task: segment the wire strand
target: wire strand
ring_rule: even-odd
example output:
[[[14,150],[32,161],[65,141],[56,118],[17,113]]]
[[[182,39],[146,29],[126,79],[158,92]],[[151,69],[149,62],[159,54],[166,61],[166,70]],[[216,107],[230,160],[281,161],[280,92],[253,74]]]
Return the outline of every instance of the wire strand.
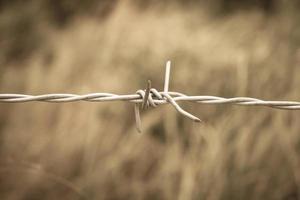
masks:
[[[136,126],[138,131],[141,132],[140,106],[141,103],[144,110],[148,107],[156,107],[162,104],[171,104],[180,113],[196,122],[201,122],[200,119],[181,108],[178,102],[192,102],[202,104],[232,104],[246,106],[264,106],[276,109],[291,110],[300,110],[300,102],[296,101],[271,101],[248,97],[239,97],[227,98],[215,96],[191,96],[178,92],[173,92],[169,91],[169,80],[170,76],[171,62],[167,61],[166,67],[164,87],[164,91],[159,92],[155,88],[151,88],[151,82],[149,79],[146,90],[139,90],[134,94],[125,94],[121,95],[109,93],[93,93],[81,95],[60,93],[36,95],[14,94],[0,94],[0,103],[18,103],[38,101],[40,102],[61,103],[81,101],[96,102],[121,101],[127,101],[135,104],[134,108],[136,121]]]
[[[182,93],[176,92],[158,92],[155,88],[151,88],[149,95],[148,100],[149,105],[156,106],[162,104],[166,104],[171,103],[166,99],[161,97],[167,95],[171,97],[175,102],[181,101],[185,101],[198,103],[205,104],[234,104],[248,106],[266,106],[271,107],[277,109],[296,110],[300,110],[300,102],[296,101],[272,101],[264,100],[248,97],[239,97],[227,98],[215,96],[189,96]],[[121,101],[128,101],[134,103],[143,103],[144,99],[138,94],[134,94],[120,95],[108,93],[92,93],[83,95],[73,94],[52,94],[35,95],[13,94],[0,94],[0,103],[20,103],[37,101],[42,102],[60,103],[67,102],[85,101],[92,102]],[[152,98],[152,104],[150,101]],[[142,90],[144,93],[146,91]],[[158,96],[159,93],[161,96]]]

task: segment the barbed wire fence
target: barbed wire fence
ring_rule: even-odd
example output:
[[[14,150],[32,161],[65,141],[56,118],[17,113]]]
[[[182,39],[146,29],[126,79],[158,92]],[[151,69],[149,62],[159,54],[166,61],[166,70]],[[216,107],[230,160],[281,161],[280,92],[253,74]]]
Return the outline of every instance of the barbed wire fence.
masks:
[[[36,95],[14,94],[0,94],[0,103],[17,103],[37,101],[42,102],[60,103],[80,101],[96,102],[117,101],[126,101],[134,103],[134,110],[137,130],[141,133],[141,124],[140,109],[146,109],[149,107],[156,107],[163,104],[171,104],[179,113],[196,122],[202,122],[199,118],[181,108],[177,102],[183,101],[184,102],[193,102],[203,104],[232,104],[246,106],[266,106],[271,108],[289,110],[300,110],[300,102],[294,101],[270,101],[247,97],[238,97],[228,98],[213,96],[190,96],[183,93],[169,91],[169,83],[170,77],[171,63],[169,60],[166,65],[166,70],[165,74],[164,87],[164,91],[159,91],[151,87],[151,81],[148,79],[147,88],[143,90],[137,90],[135,94],[130,94],[120,95],[109,93],[93,93],[81,95],[75,94],[50,94]]]

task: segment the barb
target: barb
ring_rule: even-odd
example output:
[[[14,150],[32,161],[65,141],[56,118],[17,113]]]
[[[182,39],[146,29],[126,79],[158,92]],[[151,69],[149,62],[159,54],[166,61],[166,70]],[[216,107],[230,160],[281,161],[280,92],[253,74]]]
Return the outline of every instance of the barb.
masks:
[[[203,104],[232,104],[246,106],[264,106],[276,109],[293,110],[300,110],[300,102],[294,101],[270,101],[247,97],[238,97],[228,98],[213,96],[190,96],[182,93],[169,91],[169,83],[171,63],[169,60],[166,66],[164,89],[161,93],[154,88],[151,88],[151,81],[148,81],[146,90],[139,90],[134,94],[119,95],[110,93],[92,93],[83,95],[73,94],[51,94],[35,95],[13,94],[0,94],[0,103],[13,103],[30,102],[35,101],[57,103],[81,101],[95,102],[118,101],[127,101],[135,104],[134,110],[135,110],[136,125],[139,132],[141,132],[140,105],[141,103],[144,110],[148,107],[156,107],[163,104],[171,104],[180,113],[196,122],[200,122],[201,120],[183,109],[178,104],[178,102],[193,102]]]
[[[164,91],[166,94],[169,90],[169,83],[170,75],[171,61],[167,61],[166,67],[165,78],[164,87]]]
[[[144,99],[143,101],[142,108],[143,110],[147,108],[149,105],[149,100],[148,102],[151,86],[151,82],[152,81],[148,80],[147,87],[145,93]],[[151,105],[155,107],[157,105],[153,104]]]

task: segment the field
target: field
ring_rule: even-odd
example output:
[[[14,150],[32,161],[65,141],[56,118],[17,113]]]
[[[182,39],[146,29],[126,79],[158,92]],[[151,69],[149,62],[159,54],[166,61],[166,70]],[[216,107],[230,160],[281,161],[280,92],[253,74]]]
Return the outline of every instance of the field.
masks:
[[[300,111],[287,111],[261,107],[248,107],[228,105],[207,105],[188,103],[179,104],[185,109],[200,117],[205,122],[197,124],[177,113],[170,104],[142,111],[143,134],[136,133],[133,105],[127,102],[115,102],[95,103],[81,102],[60,104],[36,102],[15,104],[0,103],[0,199],[10,200],[55,199],[175,199],[184,200],[205,199],[209,200],[222,199],[300,199]],[[155,1],[130,0],[118,1],[88,1],[80,6],[80,1],[33,0],[25,4],[21,1],[0,1],[0,93],[42,94],[51,93],[69,93],[84,94],[94,92],[107,92],[119,94],[135,93],[139,89],[144,89],[149,78],[156,89],[163,90],[165,64],[168,59],[172,61],[170,90],[193,95],[213,95],[225,97],[246,96],[269,100],[289,100],[300,101],[300,18],[298,1],[273,0],[255,1],[214,0],[210,1]]]

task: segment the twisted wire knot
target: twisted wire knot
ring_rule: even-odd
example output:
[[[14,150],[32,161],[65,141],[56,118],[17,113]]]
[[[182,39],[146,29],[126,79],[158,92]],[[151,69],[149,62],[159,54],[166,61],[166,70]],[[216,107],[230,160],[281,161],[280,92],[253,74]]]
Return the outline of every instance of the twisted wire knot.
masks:
[[[139,95],[141,100],[142,100],[142,109],[146,109],[151,106],[155,108],[158,105],[155,100],[164,100],[162,95],[154,88],[151,88],[151,81],[148,81],[148,85],[146,89],[147,90],[137,90],[136,94],[138,94]],[[140,114],[139,103],[135,103],[135,111],[136,127],[139,133],[140,131],[141,133],[141,123]]]
[[[137,90],[136,94],[138,94],[143,102],[142,107],[143,110],[146,109],[151,106],[152,107],[156,107],[158,106],[158,102],[163,103],[169,103],[174,106],[175,109],[180,113],[191,119],[196,122],[201,122],[201,120],[200,119],[184,110],[178,105],[176,101],[172,96],[173,93],[167,92],[158,92],[155,88],[151,88],[151,81],[148,81],[148,85],[146,89],[144,90]],[[137,129],[140,133],[141,131],[141,121],[140,116],[139,103],[135,103],[135,113]]]
[[[142,108],[145,109],[149,107],[154,107],[154,108],[158,106],[159,104],[157,100],[161,100],[159,101],[164,102],[165,100],[161,94],[154,88],[150,88],[148,97],[146,94],[147,90],[148,89],[144,90],[137,90],[136,93],[137,94],[139,95],[141,100],[142,100],[144,105],[146,105]]]

